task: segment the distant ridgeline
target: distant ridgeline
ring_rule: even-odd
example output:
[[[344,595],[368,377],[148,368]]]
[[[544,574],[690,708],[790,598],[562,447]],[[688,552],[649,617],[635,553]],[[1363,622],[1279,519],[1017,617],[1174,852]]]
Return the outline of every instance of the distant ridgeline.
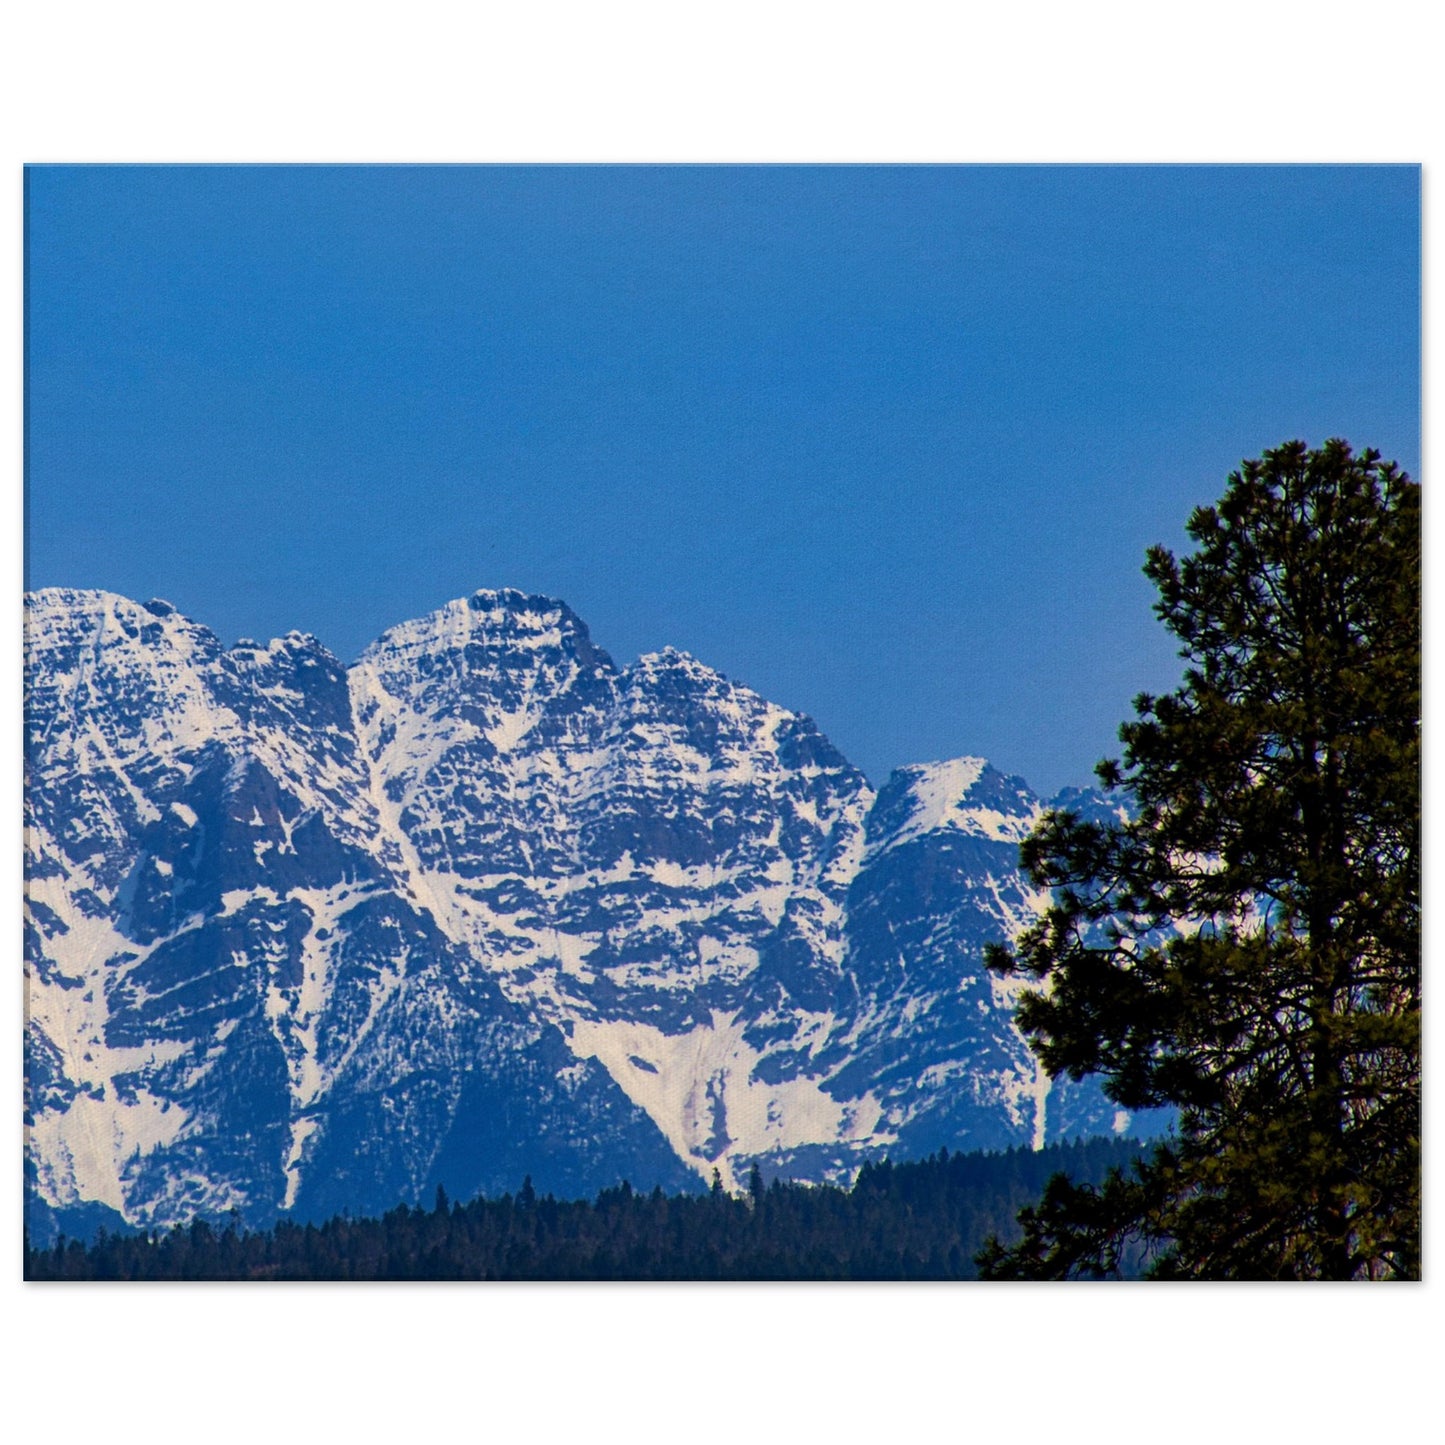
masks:
[[[1048,1080],[1013,1023],[1018,984],[987,972],[982,949],[1034,920],[1045,900],[1018,873],[1018,847],[1048,802],[973,757],[900,769],[877,791],[810,722],[672,649],[619,668],[564,603],[511,591],[480,592],[387,631],[348,669],[308,635],[226,646],[164,602],[53,588],[26,601],[26,1176],[31,1239],[239,1217],[250,1228],[428,1204],[440,1184],[455,1197],[496,1196],[530,1174],[539,1193],[577,1199],[629,1177],[640,1189],[742,1188],[756,1163],[769,1179],[847,1183],[864,1162],[1148,1132],[1159,1124],[1121,1112],[1092,1081]],[[1102,794],[1069,792],[1056,801],[1086,812],[1114,807]]]
[[[528,1179],[519,1193],[452,1205],[442,1189],[429,1209],[397,1208],[373,1220],[337,1217],[319,1226],[282,1222],[259,1232],[199,1220],[162,1235],[107,1235],[87,1246],[75,1240],[25,1251],[25,1278],[31,1280],[955,1280],[977,1278],[975,1257],[992,1234],[1008,1244],[1018,1237],[1018,1209],[1037,1201],[1051,1175],[1064,1172],[1077,1183],[1099,1183],[1110,1168],[1126,1169],[1145,1147],[1134,1140],[1096,1139],[1043,1149],[932,1157],[911,1163],[864,1164],[851,1189],[764,1182],[757,1171],[742,1194],[728,1194],[719,1181],[708,1194],[636,1193],[626,1182],[587,1201],[562,1201],[537,1193]]]

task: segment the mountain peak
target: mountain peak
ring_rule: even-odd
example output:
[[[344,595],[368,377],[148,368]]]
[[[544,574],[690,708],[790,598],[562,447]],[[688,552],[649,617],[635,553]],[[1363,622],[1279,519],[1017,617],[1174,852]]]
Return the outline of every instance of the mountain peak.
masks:
[[[486,614],[494,621],[500,616],[514,619],[522,626],[536,625],[531,620],[562,616],[576,618],[570,607],[563,601],[541,594],[530,594],[511,586],[497,589],[479,588],[463,600],[472,611]]]
[[[564,601],[511,588],[479,589],[463,598],[453,599],[434,611],[388,629],[362,652],[357,664],[373,663],[389,653],[410,657],[426,654],[465,653],[474,648],[513,650],[561,649],[586,665],[601,663],[610,667],[610,659],[592,644],[587,626]]]
[[[42,677],[83,665],[87,676],[116,672],[137,678],[151,674],[162,657],[167,667],[207,667],[222,651],[220,640],[209,628],[193,621],[170,605],[157,600],[144,604],[107,590],[52,587],[26,593],[24,630],[27,681],[32,687],[42,685]]]
[[[642,674],[681,673],[694,677],[728,681],[723,675],[684,650],[669,645],[657,650],[639,656],[632,670]]]
[[[1005,776],[980,757],[964,756],[939,762],[911,765],[895,770],[879,795],[878,805],[869,825],[869,844],[874,850],[896,847],[930,834],[952,832],[1004,842],[1020,842],[1032,829],[1041,812],[1039,801],[1021,779]]]

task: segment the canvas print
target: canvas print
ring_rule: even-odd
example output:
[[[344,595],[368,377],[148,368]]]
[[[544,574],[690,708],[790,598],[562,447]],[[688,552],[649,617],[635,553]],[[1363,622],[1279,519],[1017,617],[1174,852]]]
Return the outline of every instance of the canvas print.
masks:
[[[31,1280],[1415,1279],[1420,1275],[1420,170],[1395,166],[1223,167],[739,166],[35,166],[26,171],[25,1274]]]

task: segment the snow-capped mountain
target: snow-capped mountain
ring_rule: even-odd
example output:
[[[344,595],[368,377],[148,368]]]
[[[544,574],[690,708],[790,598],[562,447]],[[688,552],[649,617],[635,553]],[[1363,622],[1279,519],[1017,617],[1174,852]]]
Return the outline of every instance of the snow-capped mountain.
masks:
[[[1013,993],[981,968],[983,943],[1013,933],[1043,905],[1017,872],[1017,846],[1046,804],[977,758],[902,769],[877,793],[812,724],[670,648],[619,669],[565,604],[512,591],[480,592],[387,632],[348,670],[307,635],[229,647],[163,602],[52,588],[27,598],[27,1181],[42,1210],[102,1205],[141,1225],[238,1210],[246,1220],[381,1210],[444,1186],[456,1196],[514,1188],[530,1173],[537,1189],[582,1195],[626,1177],[645,1188],[763,1170],[809,1180],[841,1177],[869,1157],[1044,1141],[1129,1126],[1093,1086],[1049,1086],[1012,1024]]]

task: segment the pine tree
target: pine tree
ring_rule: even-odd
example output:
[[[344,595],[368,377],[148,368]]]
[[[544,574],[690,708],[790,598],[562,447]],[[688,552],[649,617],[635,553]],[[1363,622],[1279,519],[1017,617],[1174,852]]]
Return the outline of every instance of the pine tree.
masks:
[[[1095,1189],[1059,1183],[1023,1217],[1023,1243],[979,1257],[985,1274],[1013,1277],[1107,1274],[1131,1240],[1153,1252],[1156,1276],[1414,1278],[1419,1272],[1419,831],[1419,488],[1395,466],[1333,440],[1317,451],[1290,442],[1233,473],[1219,506],[1196,509],[1187,527],[1197,550],[1180,561],[1161,546],[1150,549],[1145,571],[1159,591],[1155,612],[1182,644],[1184,683],[1169,696],[1136,698],[1136,718],[1120,729],[1124,760],[1101,763],[1100,781],[1126,795],[1128,820],[1104,826],[1061,811],[1047,815],[1020,853],[1034,884],[1054,891],[1053,907],[1014,946],[990,950],[990,966],[1048,984],[1022,1002],[1018,1020],[1051,1075],[1103,1074],[1107,1093],[1127,1108],[1175,1106],[1178,1132],[1145,1163]]]

